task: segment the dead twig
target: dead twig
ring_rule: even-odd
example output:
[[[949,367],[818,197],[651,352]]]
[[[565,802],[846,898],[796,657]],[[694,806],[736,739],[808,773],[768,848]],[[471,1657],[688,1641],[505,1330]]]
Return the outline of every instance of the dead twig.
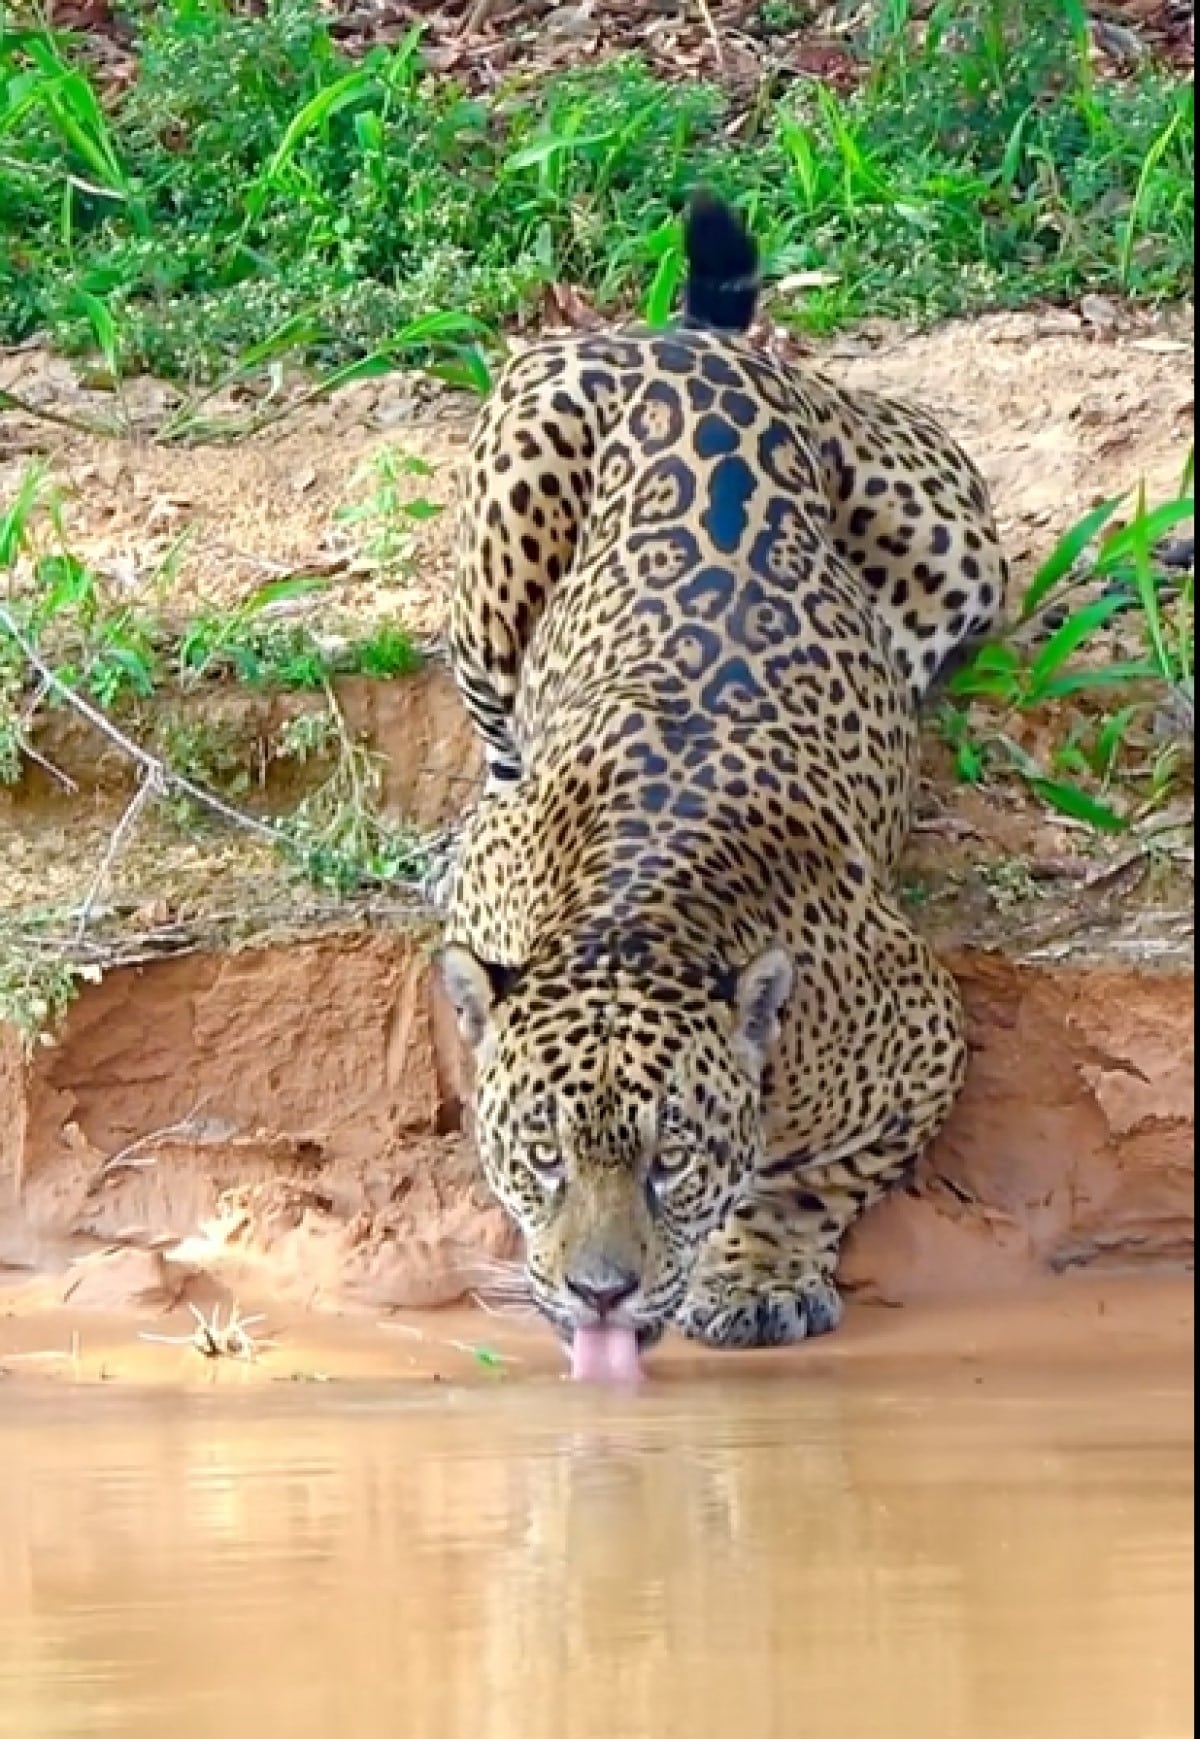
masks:
[[[697,8],[712,45],[717,71],[724,72],[726,63],[723,43],[712,12],[707,0],[696,0]]]
[[[76,942],[80,941],[88,929],[99,897],[125,843],[134,830],[143,808],[151,801],[166,794],[166,787],[156,775],[145,772],[132,799],[126,808],[112,833],[106,851],[87,891],[77,916]]]
[[[341,930],[353,922],[372,927],[409,923],[423,911],[419,891],[415,886],[402,898],[386,898],[374,893],[334,900],[316,900],[301,911],[270,900],[260,902],[250,899],[239,909],[209,913],[202,919],[168,922],[135,932],[123,931],[109,941],[93,932],[80,937],[75,933],[76,908],[45,918],[8,923],[0,913],[0,936],[33,956],[68,958],[106,973],[140,966],[209,948],[233,926],[252,926],[258,935],[288,938],[319,933],[326,924],[336,923]],[[102,907],[92,915],[115,921],[128,918],[139,909],[133,903]]]
[[[263,1316],[242,1317],[236,1301],[232,1304],[229,1322],[222,1324],[220,1304],[215,1305],[207,1318],[194,1304],[188,1306],[196,1322],[196,1329],[186,1336],[165,1336],[142,1332],[138,1338],[149,1343],[189,1347],[210,1361],[224,1358],[245,1362],[254,1362],[261,1351],[274,1347],[278,1344],[275,1340],[258,1338],[252,1331],[255,1326],[265,1321]]]
[[[91,436],[113,436],[119,432],[118,425],[81,418],[75,418],[62,413],[57,413],[32,403],[7,389],[0,389],[0,410],[14,410],[32,419],[75,432]]]
[[[68,1348],[63,1351],[54,1349],[5,1354],[5,1367],[18,1364],[49,1363],[69,1363],[78,1368],[81,1354],[81,1344],[79,1331],[72,1331]]]
[[[424,1331],[410,1324],[385,1320],[376,1325],[382,1330],[427,1347],[442,1351],[453,1351],[467,1355],[480,1367],[493,1370],[525,1362],[517,1355],[500,1353],[489,1347],[457,1339],[445,1340],[427,1335]],[[525,1314],[514,1310],[511,1314],[515,1319]],[[491,1310],[490,1315],[499,1316],[506,1313]],[[531,1310],[529,1314],[537,1314]]]
[[[27,759],[43,769],[48,775],[72,795],[77,795],[79,791],[78,783],[67,773],[52,762],[33,746],[23,735],[20,741],[20,752]]]
[[[477,34],[503,6],[505,0],[475,0],[461,27],[460,35],[469,36]]]
[[[160,1143],[176,1138],[195,1138],[197,1134],[196,1120],[212,1101],[211,1093],[198,1101],[185,1117],[170,1125],[154,1130],[137,1139],[106,1159],[102,1164],[88,1191],[90,1196],[106,1181],[119,1172],[128,1169],[143,1169],[154,1164],[155,1160],[137,1158]]]

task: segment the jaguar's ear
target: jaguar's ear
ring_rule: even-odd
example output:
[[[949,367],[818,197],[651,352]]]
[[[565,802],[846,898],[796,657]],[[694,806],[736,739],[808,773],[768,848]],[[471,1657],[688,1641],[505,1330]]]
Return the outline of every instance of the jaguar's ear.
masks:
[[[734,1014],[734,1049],[754,1079],[760,1079],[769,1053],[780,1035],[780,1016],[792,989],[794,974],[792,962],[787,952],[781,947],[773,947],[754,959],[737,974],[732,999]]]
[[[517,969],[484,962],[465,946],[450,944],[438,956],[438,964],[446,991],[458,1017],[460,1031],[465,1041],[473,1050],[477,1050],[488,1033],[496,1007],[512,989],[518,977]]]

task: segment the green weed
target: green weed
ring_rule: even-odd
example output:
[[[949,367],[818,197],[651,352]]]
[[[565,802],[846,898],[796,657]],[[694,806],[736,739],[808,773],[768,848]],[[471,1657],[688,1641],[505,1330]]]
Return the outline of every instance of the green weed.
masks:
[[[9,1026],[18,1033],[26,1050],[54,1043],[54,1033],[84,981],[97,981],[99,972],[64,960],[57,952],[39,947],[35,939],[0,924],[0,1027]]]
[[[155,748],[172,770],[234,802],[244,800],[251,792],[255,783],[250,764],[251,745],[227,722],[168,714],[159,721],[154,732]],[[193,830],[202,819],[198,806],[187,796],[168,794],[163,801],[178,823],[187,830]]]
[[[384,758],[350,736],[335,698],[328,693],[328,718],[333,728],[334,755],[331,770],[316,791],[302,800],[284,824],[305,874],[315,884],[343,894],[363,886],[364,882],[393,883],[418,879],[422,866],[419,832],[413,827],[388,821],[382,813]],[[312,734],[292,733],[280,741],[277,752],[308,761],[314,754]],[[319,752],[328,754],[330,740],[326,737]]]
[[[487,105],[423,70],[419,34],[353,63],[341,53],[315,0],[277,0],[260,17],[211,1],[135,12],[137,78],[116,101],[103,100],[74,41],[38,28],[0,31],[0,342],[45,329],[57,346],[96,354],[114,385],[138,368],[213,386],[292,354],[329,370],[420,364],[482,389],[489,377],[479,345],[489,329],[537,314],[549,285],[572,283],[612,310],[643,297],[651,320],[665,318],[678,287],[677,203],[695,181],[708,179],[739,197],[765,240],[771,276],[820,273],[820,284],[787,317],[818,330],[868,314],[934,315],[1092,289],[1161,298],[1187,292],[1194,279],[1194,98],[1190,86],[1146,66],[1125,83],[1098,80],[1090,63],[1081,8],[1051,0],[945,0],[922,26],[902,0],[881,8],[864,54],[864,84],[845,99],[809,81],[760,102],[731,146],[727,100],[714,87],[665,84],[630,59],[501,90]],[[178,418],[180,434],[204,429],[194,393]]]
[[[336,517],[340,523],[357,528],[361,556],[380,574],[389,577],[411,572],[414,552],[420,528],[441,516],[445,507],[424,495],[412,496],[411,482],[432,479],[435,470],[427,462],[386,447],[377,452],[356,479],[356,486],[368,485],[360,499],[341,508]]]

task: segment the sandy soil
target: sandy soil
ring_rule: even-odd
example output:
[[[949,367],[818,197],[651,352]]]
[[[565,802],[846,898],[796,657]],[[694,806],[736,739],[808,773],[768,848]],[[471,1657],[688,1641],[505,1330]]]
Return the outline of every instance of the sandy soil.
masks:
[[[70,539],[79,554],[109,577],[120,596],[164,602],[163,564],[185,530],[187,543],[166,589],[166,605],[181,612],[203,601],[234,604],[281,571],[316,571],[332,581],[321,611],[338,621],[398,620],[418,636],[439,631],[451,533],[446,518],[424,531],[415,573],[381,580],[354,558],[358,537],[336,515],[370,491],[363,469],[385,448],[434,465],[436,478],[413,484],[413,491],[447,500],[473,408],[452,398],[433,401],[406,376],[351,388],[332,402],[306,409],[234,449],[157,445],[147,439],[89,437],[9,412],[0,423],[0,496],[10,492],[32,456],[42,456],[70,493]],[[895,392],[928,403],[980,460],[992,485],[1019,584],[1066,526],[1096,501],[1145,482],[1152,497],[1170,494],[1178,483],[1194,423],[1193,348],[1186,310],[1149,324],[1105,305],[1101,324],[1063,311],[995,316],[912,335],[885,327],[815,352],[816,358],[847,383]],[[63,416],[110,419],[116,413],[111,395],[82,389],[70,364],[34,350],[0,357],[0,385]],[[127,396],[131,412],[153,424],[171,398],[156,382],[134,382]],[[252,406],[234,398],[214,410],[244,420]]]

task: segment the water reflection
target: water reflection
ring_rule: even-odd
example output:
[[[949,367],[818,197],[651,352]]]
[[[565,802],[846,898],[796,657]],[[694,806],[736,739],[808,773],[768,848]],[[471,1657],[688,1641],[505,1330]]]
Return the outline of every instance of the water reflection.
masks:
[[[1011,1385],[896,1388],[832,1381],[683,1386],[635,1399],[599,1398],[551,1384],[457,1392],[244,1399],[43,1397],[0,1415],[0,1733],[30,1739],[97,1734],[348,1739],[671,1739],[721,1733],[740,1739],[1182,1739],[1193,1730],[1190,1625],[1192,1496],[1188,1402],[1183,1387],[1114,1392],[1100,1379],[1027,1390]]]

